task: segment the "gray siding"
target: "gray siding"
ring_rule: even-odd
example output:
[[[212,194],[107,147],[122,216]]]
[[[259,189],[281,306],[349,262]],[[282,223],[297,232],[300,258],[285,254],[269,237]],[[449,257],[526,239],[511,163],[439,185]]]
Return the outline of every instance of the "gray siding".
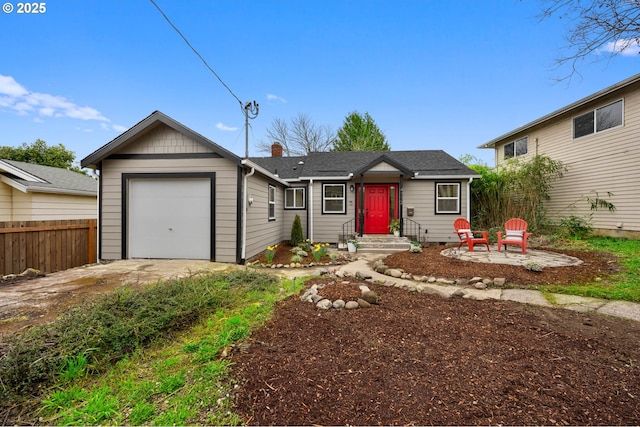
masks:
[[[640,151],[636,148],[640,131],[640,90],[637,89],[599,100],[569,115],[564,116],[544,126],[531,129],[526,133],[529,137],[529,158],[537,153],[563,162],[568,169],[563,178],[555,182],[551,194],[551,200],[546,203],[550,220],[558,220],[562,217],[574,213],[585,217],[591,213],[584,197],[598,194],[615,204],[617,212],[598,211],[593,214],[593,226],[598,229],[640,232],[640,166]],[[622,126],[576,139],[572,138],[572,119],[576,116],[608,104],[622,98],[624,99],[624,119]],[[504,161],[503,148],[505,143],[500,143],[496,147],[498,165]],[[607,197],[608,192],[614,193],[614,197]]]
[[[421,225],[423,238],[430,242],[455,242],[459,240],[453,233],[453,221],[460,216],[467,217],[467,181],[441,179],[437,180],[418,180],[404,179],[403,186],[403,211],[398,214],[406,218],[406,207],[414,207],[414,216],[409,218]],[[359,179],[346,182],[347,194],[346,206],[347,210],[345,215],[329,214],[322,214],[322,182],[314,182],[313,195],[313,209],[315,214],[313,220],[313,237],[316,242],[326,242],[335,243],[342,232],[342,225],[356,216],[356,193],[348,191],[351,184],[356,185],[361,181]],[[443,182],[460,183],[461,191],[461,214],[435,214],[435,182]],[[376,183],[387,184],[398,183],[400,178],[396,175],[371,175],[365,176],[364,184]],[[331,183],[329,180],[323,183]],[[427,234],[423,233],[426,228]]]
[[[252,204],[247,204],[247,242],[246,257],[249,259],[261,253],[269,246],[279,243],[285,239],[284,235],[285,221],[283,199],[284,196],[282,186],[260,175],[255,175],[248,178],[247,198],[254,200]],[[268,216],[268,185],[273,185],[276,189],[275,212],[275,220],[270,220]]]
[[[313,214],[313,218],[312,222],[313,230],[310,230],[310,234],[315,242],[328,243],[337,243],[344,223],[355,218],[355,210],[356,192],[349,192],[349,184],[355,184],[355,181],[346,182],[344,181],[314,181],[312,190]],[[345,202],[346,206],[346,214],[322,214],[322,183],[331,184],[346,184],[346,198]]]
[[[291,236],[291,230],[296,214],[300,217],[303,233],[305,239],[309,237],[308,232],[308,203],[309,205],[308,196],[308,188],[304,186],[305,190],[305,197],[307,198],[305,202],[305,209],[285,209],[283,213],[284,222],[283,226],[283,230],[284,240],[290,240]],[[281,204],[284,206],[284,197]]]
[[[122,251],[121,243],[122,233],[121,179],[123,173],[172,173],[195,172],[216,172],[215,205],[215,261],[236,263],[238,176],[238,166],[225,158],[169,159],[120,159],[104,160],[101,173],[102,191],[101,246],[103,259],[120,259]],[[185,147],[203,147],[199,144],[193,145],[189,139],[165,126],[160,126],[126,147],[127,154],[172,153],[172,147],[179,153],[187,152]],[[154,142],[158,142],[158,147],[154,148]]]
[[[451,180],[445,180],[405,180],[403,188],[403,201],[404,209],[403,216],[406,217],[406,211],[407,207],[414,207],[414,216],[409,218],[419,223],[422,228],[422,235],[428,242],[445,243],[449,243],[458,242],[459,240],[453,233],[453,223],[456,218],[461,217],[467,217],[467,181]],[[461,199],[461,214],[435,214],[435,186],[436,182],[460,183]],[[424,233],[425,228],[429,233]]]

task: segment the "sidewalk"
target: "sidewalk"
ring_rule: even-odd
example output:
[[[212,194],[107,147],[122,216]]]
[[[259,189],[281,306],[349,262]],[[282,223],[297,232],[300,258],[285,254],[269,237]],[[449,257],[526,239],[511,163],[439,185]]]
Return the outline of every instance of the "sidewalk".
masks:
[[[595,312],[601,314],[624,318],[640,322],[640,304],[623,301],[616,301],[552,293],[547,299],[541,291],[522,289],[499,289],[495,288],[479,289],[464,287],[460,286],[418,282],[390,277],[374,271],[371,266],[374,261],[384,258],[387,254],[358,252],[358,260],[341,266],[336,270],[347,276],[370,277],[372,280],[412,291],[438,295],[445,298],[456,296],[476,300],[484,300],[488,299],[503,300],[547,307],[557,307],[582,312]],[[475,256],[487,256],[486,252],[477,252]],[[289,277],[293,277],[292,270],[285,273]]]

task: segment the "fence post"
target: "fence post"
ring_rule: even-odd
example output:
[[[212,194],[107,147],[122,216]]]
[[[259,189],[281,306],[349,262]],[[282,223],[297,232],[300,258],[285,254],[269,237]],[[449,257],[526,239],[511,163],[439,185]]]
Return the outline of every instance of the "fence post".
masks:
[[[97,252],[96,243],[96,219],[90,219],[88,223],[88,264],[92,264],[97,262],[97,257],[96,250]]]

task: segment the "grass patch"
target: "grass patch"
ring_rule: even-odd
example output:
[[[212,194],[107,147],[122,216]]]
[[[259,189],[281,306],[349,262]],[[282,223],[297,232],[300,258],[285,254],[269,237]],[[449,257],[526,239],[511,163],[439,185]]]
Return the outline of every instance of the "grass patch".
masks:
[[[558,293],[614,300],[622,300],[636,302],[640,302],[640,240],[619,239],[604,237],[593,237],[579,240],[564,240],[557,242],[554,246],[565,249],[575,249],[607,252],[616,256],[619,263],[622,267],[621,271],[593,283],[558,286],[554,285],[542,286],[540,289],[546,292]]]
[[[13,378],[39,360],[26,356],[51,347],[42,357],[50,361],[39,366],[41,373],[33,383],[28,378],[3,391],[6,396],[23,401],[34,421],[55,425],[134,425],[241,424],[231,409],[231,396],[234,385],[229,377],[230,365],[224,357],[238,341],[245,339],[252,329],[260,325],[272,314],[276,301],[299,290],[302,286],[287,282],[281,283],[273,276],[251,270],[239,270],[229,273],[221,273],[158,284],[142,290],[123,289],[102,300],[74,310],[57,321],[14,341],[1,366],[3,384],[8,371]],[[102,336],[109,345],[95,337],[77,342],[80,332],[72,329],[65,334],[65,328],[88,329],[101,334],[105,328],[99,324],[107,315],[104,311],[117,312],[117,333]],[[38,388],[43,391],[38,399],[27,397]],[[111,344],[122,353],[108,351]],[[123,309],[128,305],[134,305],[137,309]],[[159,316],[163,311],[161,320],[147,318]]]

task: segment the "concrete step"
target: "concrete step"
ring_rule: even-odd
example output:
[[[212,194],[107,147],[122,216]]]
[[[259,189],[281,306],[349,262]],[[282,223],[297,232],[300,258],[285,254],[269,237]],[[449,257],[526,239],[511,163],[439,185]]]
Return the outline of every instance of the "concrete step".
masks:
[[[408,250],[411,248],[409,238],[403,237],[396,237],[392,235],[366,235],[356,238],[359,244],[358,251],[367,252],[396,252]]]

